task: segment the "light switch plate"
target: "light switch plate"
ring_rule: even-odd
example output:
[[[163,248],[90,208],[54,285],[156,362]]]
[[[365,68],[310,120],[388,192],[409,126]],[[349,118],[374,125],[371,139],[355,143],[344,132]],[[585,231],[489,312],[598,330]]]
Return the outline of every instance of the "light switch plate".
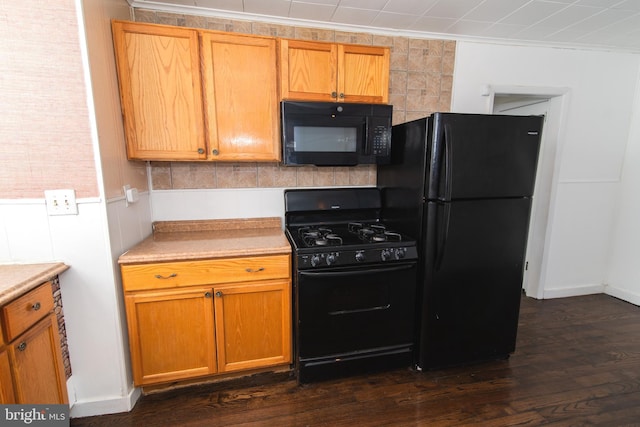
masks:
[[[75,190],[71,189],[60,189],[58,190],[45,190],[45,199],[48,215],[78,215],[78,210],[75,194]]]

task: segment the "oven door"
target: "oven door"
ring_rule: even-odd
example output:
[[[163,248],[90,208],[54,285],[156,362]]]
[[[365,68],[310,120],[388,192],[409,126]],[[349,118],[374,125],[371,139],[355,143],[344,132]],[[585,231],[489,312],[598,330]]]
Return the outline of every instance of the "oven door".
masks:
[[[296,290],[297,308],[296,313],[298,346],[296,350],[299,362],[321,358],[333,358],[400,346],[412,346],[414,339],[414,319],[416,284],[416,262],[410,262],[363,267],[361,266],[298,272],[298,285]]]

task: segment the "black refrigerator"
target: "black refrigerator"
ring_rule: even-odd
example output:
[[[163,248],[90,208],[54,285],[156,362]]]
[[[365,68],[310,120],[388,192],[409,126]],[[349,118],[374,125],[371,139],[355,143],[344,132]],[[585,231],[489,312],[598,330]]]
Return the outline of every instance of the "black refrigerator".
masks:
[[[418,369],[429,369],[509,357],[515,349],[527,238],[543,122],[543,116],[519,116],[437,113],[429,117],[394,126],[392,130],[392,159],[390,165],[378,166],[377,181],[383,195],[383,220],[388,226],[417,238],[420,258],[417,310],[416,365]]]

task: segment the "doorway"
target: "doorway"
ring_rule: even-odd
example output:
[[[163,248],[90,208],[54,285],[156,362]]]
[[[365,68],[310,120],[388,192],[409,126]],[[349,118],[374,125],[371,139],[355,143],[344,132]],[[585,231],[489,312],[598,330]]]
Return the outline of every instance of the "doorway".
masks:
[[[538,90],[533,90],[529,93],[512,93],[507,90],[501,91],[496,90],[493,97],[492,114],[524,115],[543,115],[545,119],[544,123],[532,206],[523,280],[523,289],[526,295],[539,299],[544,298],[544,287],[547,261],[546,257],[549,238],[555,186],[553,185],[556,167],[556,156],[558,152],[560,127],[564,94],[564,90],[551,90],[546,93],[542,93]]]

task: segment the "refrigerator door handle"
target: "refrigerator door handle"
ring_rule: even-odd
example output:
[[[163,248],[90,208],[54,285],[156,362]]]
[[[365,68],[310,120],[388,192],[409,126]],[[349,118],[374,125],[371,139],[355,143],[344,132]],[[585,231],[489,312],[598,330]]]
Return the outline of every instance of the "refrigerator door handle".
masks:
[[[438,219],[437,227],[438,233],[437,235],[438,237],[437,245],[435,257],[435,270],[439,270],[441,267],[443,261],[446,244],[448,237],[450,218],[450,213],[451,207],[450,203],[441,203],[438,210],[442,213],[442,217]]]
[[[448,123],[443,126],[444,153],[444,169],[443,173],[444,179],[444,187],[442,193],[441,193],[446,201],[451,200],[451,195],[452,187],[451,189],[452,179],[452,164],[451,135],[451,127]]]

